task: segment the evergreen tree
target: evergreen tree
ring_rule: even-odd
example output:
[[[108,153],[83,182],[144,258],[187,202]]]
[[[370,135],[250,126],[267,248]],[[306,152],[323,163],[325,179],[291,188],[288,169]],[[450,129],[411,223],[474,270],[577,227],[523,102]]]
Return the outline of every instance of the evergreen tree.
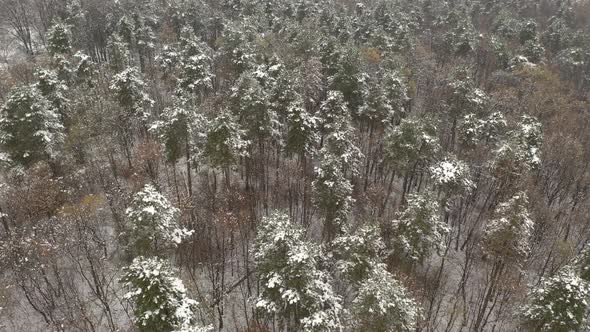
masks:
[[[146,109],[153,105],[154,101],[150,99],[148,94],[145,91],[145,84],[137,68],[133,67],[130,67],[115,75],[111,81],[110,88],[119,104],[127,114],[128,118],[136,117],[145,121],[148,118],[149,114]]]
[[[533,230],[534,224],[530,217],[527,206],[528,204],[528,196],[523,192],[519,192],[506,201],[500,204],[496,209],[494,218],[487,223],[485,230],[483,240],[485,251],[496,260],[504,264],[511,264],[520,265],[528,257],[530,250],[530,240]]]
[[[349,48],[342,52],[337,64],[335,74],[329,77],[329,89],[335,91],[339,91],[342,95],[351,112],[356,115],[361,114],[366,105],[367,97],[369,93],[367,83],[368,78],[366,73],[362,72],[359,55],[353,48]]]
[[[494,112],[484,116],[479,116],[475,113],[469,113],[462,118],[459,124],[459,142],[461,147],[468,148],[473,148],[481,144],[497,144],[505,130],[507,126],[507,121],[502,113],[498,112]]]
[[[285,148],[287,152],[300,154],[309,153],[312,151],[314,145],[318,140],[317,130],[319,123],[319,119],[315,116],[309,113],[305,108],[302,98],[298,96],[287,108],[287,130],[285,142]]]
[[[185,238],[191,235],[194,232],[180,226],[178,218],[179,213],[178,209],[172,206],[168,200],[151,185],[146,185],[140,191],[135,194],[131,203],[126,211],[127,225],[127,234],[130,251],[136,255],[150,256],[165,254],[166,250],[176,247]]]
[[[445,237],[449,232],[449,228],[442,221],[439,215],[440,207],[436,200],[432,195],[427,194],[425,195],[409,195],[405,209],[398,213],[395,220],[391,224],[393,252],[404,255],[411,263],[416,262],[421,263],[434,251],[440,253],[445,244]]]
[[[28,166],[40,160],[46,160],[56,157],[63,140],[63,126],[55,109],[35,86],[21,86],[12,90],[0,113],[0,145],[11,160],[24,166]]]
[[[541,161],[540,151],[543,137],[542,134],[541,124],[534,118],[529,116],[523,116],[514,129],[507,133],[506,137],[499,143],[497,148],[493,152],[493,158],[489,165],[494,175],[499,178],[504,178],[511,181],[519,177],[528,171],[536,168],[540,165]]]
[[[435,185],[448,196],[455,194],[461,195],[461,194],[470,192],[474,187],[475,185],[471,179],[469,168],[466,163],[457,159],[453,156],[447,156],[446,158],[436,163],[430,167],[431,178],[433,179]]]
[[[257,231],[255,258],[260,285],[260,291],[255,305],[258,312],[267,317],[277,319],[280,329],[310,331],[329,331],[342,329],[340,318],[341,312],[341,299],[333,291],[329,274],[319,268],[322,257],[322,253],[318,247],[304,239],[304,231],[290,221],[288,216],[279,212],[275,212],[268,217],[265,217],[259,226]]]
[[[352,233],[346,233],[335,238],[330,244],[332,256],[335,261],[337,271],[348,281],[355,283],[360,283],[369,277],[375,267],[379,265],[380,259],[384,253],[385,246],[380,236],[378,228],[372,225],[367,225]]]
[[[324,221],[323,236],[325,240],[330,241],[337,235],[342,233],[343,227],[348,219],[348,214],[351,212],[353,200],[352,196],[353,187],[351,181],[345,176],[344,169],[345,167],[344,160],[330,153],[323,148],[320,152],[320,164],[315,170],[315,178],[313,182],[314,198],[315,203],[323,212],[325,217]]]
[[[246,133],[236,122],[230,112],[223,112],[211,121],[207,134],[204,153],[213,167],[228,167],[235,164],[240,157],[244,157],[248,155],[248,148],[250,141],[246,139]]]
[[[146,258],[141,256],[134,259],[131,265],[125,268],[121,280],[129,292],[125,294],[125,298],[131,300],[134,304],[134,321],[138,330],[144,332],[160,331],[165,332],[203,332],[210,331],[211,327],[204,327],[199,324],[195,315],[198,303],[187,296],[187,291],[181,280],[175,277],[172,267],[165,261],[159,258]]]
[[[385,150],[385,157],[387,161],[394,165],[397,170],[404,171],[411,171],[418,162],[424,163],[432,159],[440,149],[440,147],[436,133],[436,128],[428,119],[414,118],[406,118],[401,121],[400,125],[393,127],[389,127],[386,132],[384,140]]]
[[[206,92],[210,91],[213,87],[212,58],[213,51],[204,43],[197,40],[192,29],[183,29],[184,36],[180,41],[179,63],[180,71],[178,82],[178,88],[183,91],[195,94],[200,100]],[[166,64],[169,66],[175,61],[174,57],[175,53],[166,52]]]
[[[68,24],[58,21],[50,27],[47,33],[47,48],[50,55],[55,57],[68,55],[72,48],[71,33],[70,29],[72,28]]]
[[[533,290],[529,295],[530,301],[525,307],[523,314],[525,325],[530,331],[549,332],[559,332],[582,331],[582,327],[588,316],[588,302],[590,295],[590,286],[587,281],[579,277],[571,267],[567,266],[560,270],[553,276],[542,280],[541,285]]]
[[[74,71],[77,82],[85,82],[88,86],[93,87],[93,82],[92,78],[97,74],[97,67],[96,63],[92,60],[90,56],[80,51],[73,55],[77,62],[76,66]]]
[[[233,89],[231,97],[234,113],[240,120],[240,122],[246,124],[245,128],[248,133],[248,138],[252,140],[257,140],[259,144],[263,144],[264,140],[271,137],[275,138],[280,136],[278,129],[279,124],[278,117],[270,105],[270,97],[267,90],[263,86],[257,76],[261,75],[260,71],[251,72],[249,71],[242,74]],[[262,72],[263,75],[267,73]]]
[[[119,34],[115,33],[109,37],[108,45],[109,55],[110,59],[109,64],[113,71],[120,72],[131,65],[131,58],[130,47],[123,39]]]
[[[386,271],[384,266],[380,266],[372,271],[369,277],[359,287],[358,294],[353,301],[352,310],[352,322],[356,331],[377,331],[400,332],[410,332],[416,330],[419,315],[418,304],[410,296],[405,287],[388,272]]]
[[[68,88],[64,81],[60,80],[57,73],[55,71],[41,69],[36,71],[36,75],[38,78],[37,88],[46,99],[51,102],[54,109],[61,117],[62,121],[66,119],[67,117],[66,107],[68,102],[66,95]]]
[[[352,124],[352,118],[349,110],[344,101],[342,94],[338,91],[329,91],[327,98],[322,104],[320,110],[321,123],[324,134],[325,132],[323,150],[320,154],[328,159],[332,157],[338,159],[342,162],[343,174],[348,170],[355,174],[358,170],[358,165],[362,154],[359,149],[355,144],[356,139],[355,130]]]

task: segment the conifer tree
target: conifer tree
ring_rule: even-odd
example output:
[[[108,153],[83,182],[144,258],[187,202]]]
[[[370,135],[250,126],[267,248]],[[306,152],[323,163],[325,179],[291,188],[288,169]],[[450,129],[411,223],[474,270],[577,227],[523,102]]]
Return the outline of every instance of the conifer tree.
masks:
[[[129,248],[134,255],[151,256],[155,256],[165,254],[167,250],[174,248],[185,238],[194,233],[179,225],[179,213],[178,209],[172,206],[168,200],[151,185],[146,185],[138,192],[134,196],[130,206],[126,209],[127,229],[125,236],[128,238]]]
[[[500,204],[496,209],[494,218],[488,222],[486,226],[483,241],[485,251],[496,260],[502,263],[502,265],[511,264],[519,265],[526,259],[530,251],[530,239],[534,224],[528,212],[528,196],[523,192],[518,192],[506,201]]]
[[[349,231],[342,235],[335,238],[330,244],[331,253],[335,261],[336,269],[346,280],[354,284],[361,282],[369,277],[375,267],[378,266],[385,250],[385,245],[380,236],[378,227],[371,225],[366,225],[351,234]]]
[[[387,271],[383,265],[382,265],[372,271],[369,277],[359,287],[358,294],[353,301],[352,310],[352,322],[356,331],[377,331],[400,332],[408,332],[416,330],[419,314],[418,305],[415,301],[408,293],[407,289]]]
[[[174,276],[173,268],[165,261],[159,258],[148,258],[140,256],[134,259],[131,265],[125,268],[121,281],[128,291],[125,295],[126,299],[131,300],[134,304],[134,322],[138,330],[144,332],[160,331],[165,332],[202,332],[211,331],[210,327],[201,326],[195,314],[198,303],[188,297],[186,288],[181,280]]]
[[[71,28],[68,24],[58,21],[57,20],[50,28],[47,33],[47,47],[49,54],[55,57],[68,55],[72,48],[71,41],[71,34],[70,30]]]
[[[397,214],[396,218],[392,223],[392,246],[395,254],[405,256],[412,263],[422,263],[428,256],[434,252],[440,253],[445,244],[445,236],[449,233],[449,229],[446,224],[442,221],[439,214],[440,206],[433,195],[427,194],[408,195],[406,207]]]
[[[529,302],[525,307],[523,313],[524,321],[524,326],[531,331],[548,332],[559,332],[580,331],[587,318],[589,308],[588,303],[590,296],[590,286],[586,280],[580,278],[570,266],[566,266],[560,270],[553,276],[542,280],[540,285],[529,294]]]
[[[255,305],[259,313],[266,317],[276,319],[281,329],[309,331],[334,331],[342,329],[341,322],[341,299],[333,291],[329,274],[321,269],[322,252],[317,246],[305,240],[303,230],[291,222],[287,215],[279,212],[275,212],[264,218],[258,229],[256,240],[256,249],[255,258],[261,289]]]
[[[130,67],[115,75],[111,81],[110,88],[119,104],[127,114],[126,117],[131,118],[136,117],[145,121],[149,115],[147,108],[153,105],[154,101],[150,99],[149,95],[145,91],[145,84],[137,68],[133,67]]]
[[[50,159],[56,157],[59,152],[59,148],[63,140],[63,126],[53,106],[41,93],[35,85],[17,87],[12,90],[0,113],[0,146],[13,162],[26,166],[30,165],[37,161]]]

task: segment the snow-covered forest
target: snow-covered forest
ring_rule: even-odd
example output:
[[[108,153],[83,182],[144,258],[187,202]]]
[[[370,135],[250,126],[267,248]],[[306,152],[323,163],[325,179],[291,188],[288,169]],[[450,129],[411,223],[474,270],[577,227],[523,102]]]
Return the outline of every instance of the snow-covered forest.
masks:
[[[590,0],[0,0],[0,331],[280,332],[284,331],[403,332],[553,332],[590,331]]]

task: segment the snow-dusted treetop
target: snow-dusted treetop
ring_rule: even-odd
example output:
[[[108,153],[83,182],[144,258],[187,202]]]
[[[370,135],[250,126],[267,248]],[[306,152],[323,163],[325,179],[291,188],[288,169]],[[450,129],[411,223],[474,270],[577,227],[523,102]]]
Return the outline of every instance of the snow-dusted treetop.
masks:
[[[127,111],[144,119],[146,119],[148,115],[144,108],[147,106],[152,106],[154,102],[145,91],[145,84],[138,69],[135,67],[130,67],[115,75],[111,81],[110,88],[115,94],[117,100],[122,107]]]
[[[71,49],[71,37],[70,26],[62,22],[56,22],[47,30],[47,49],[51,55],[63,55],[68,53]]]
[[[151,332],[156,331],[185,332],[205,332],[210,331],[212,327],[205,327],[199,324],[195,313],[198,303],[188,297],[186,288],[181,280],[174,276],[174,272],[171,266],[164,260],[157,258],[146,258],[141,256],[134,259],[131,265],[124,269],[124,274],[121,280],[128,291],[123,297],[134,302],[134,321],[139,331]]]
[[[18,87],[12,90],[0,113],[0,145],[3,151],[9,155],[11,160],[26,166],[36,161],[56,156],[63,141],[63,126],[56,111],[49,101],[44,97],[35,85]]]
[[[589,307],[588,302],[590,295],[590,285],[584,280],[577,275],[573,268],[566,266],[557,272],[554,276],[542,280],[541,285],[533,290],[529,295],[530,301],[525,307],[523,314],[525,325],[535,331],[543,332],[580,331],[581,326],[587,321],[587,317]]]
[[[318,264],[322,256],[320,249],[315,245],[305,240],[303,231],[299,226],[292,223],[286,214],[275,212],[269,216],[264,218],[258,228],[255,257],[260,284],[260,292],[255,305],[258,312],[264,316],[270,318],[274,317],[284,326],[290,330],[307,331],[337,331],[342,329],[340,318],[342,309],[340,297],[333,291],[329,274],[319,268]]]
[[[384,140],[385,150],[385,157],[400,170],[405,171],[409,170],[416,162],[432,159],[440,147],[438,139],[436,126],[427,119],[421,118],[404,118],[398,126],[390,127],[387,132]]]
[[[352,282],[359,282],[367,278],[373,269],[379,262],[383,253],[385,246],[379,234],[379,229],[371,224],[363,227],[351,234],[345,234],[334,239],[330,244],[333,257],[336,261],[336,269]]]
[[[530,251],[530,238],[533,230],[534,224],[531,218],[527,207],[528,203],[528,198],[525,192],[518,192],[505,202],[499,204],[495,211],[495,215],[493,219],[488,222],[485,229],[483,241],[485,251],[492,256],[507,263],[521,264],[528,255]]]
[[[445,243],[444,239],[449,230],[445,223],[443,223],[439,215],[440,207],[437,201],[433,195],[425,194],[427,195],[409,195],[406,208],[397,214],[396,218],[392,223],[393,239],[392,237],[394,251],[407,256],[413,262],[422,262],[433,251],[440,252]]]
[[[517,177],[525,173],[529,170],[537,168],[541,163],[541,147],[543,138],[542,131],[542,127],[539,121],[533,117],[525,115],[521,117],[515,128],[507,133],[507,137],[500,143],[494,153],[494,157],[490,164],[496,176],[501,177],[511,176],[512,177]]]
[[[478,117],[475,113],[470,113],[464,116],[459,125],[459,140],[462,145],[468,147],[473,147],[480,143],[495,143],[500,137],[498,136],[502,133],[503,129],[507,127],[507,122],[503,114],[499,112],[494,112],[482,118]]]
[[[172,248],[180,244],[183,239],[191,235],[194,231],[190,231],[180,226],[178,218],[179,210],[172,206],[169,201],[152,186],[148,184],[143,189],[136,193],[130,205],[126,211],[126,215],[129,225],[129,233],[131,250],[142,255],[154,255],[163,254],[162,250]]]
[[[447,193],[457,193],[468,192],[473,189],[475,185],[471,179],[469,167],[466,163],[451,156],[449,156],[430,167],[431,176],[436,186],[437,186]]]
[[[385,270],[385,266],[382,265],[372,271],[368,279],[363,282],[359,288],[357,297],[353,300],[352,313],[352,323],[357,331],[411,332],[416,330],[418,320],[420,313],[420,309],[418,304],[410,295],[404,286],[389,273]]]

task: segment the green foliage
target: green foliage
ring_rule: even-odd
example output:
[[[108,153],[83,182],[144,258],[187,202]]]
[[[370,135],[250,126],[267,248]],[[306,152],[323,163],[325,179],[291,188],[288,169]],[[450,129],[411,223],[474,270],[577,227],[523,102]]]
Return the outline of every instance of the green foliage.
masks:
[[[134,321],[138,331],[145,332],[161,331],[166,332],[206,332],[211,328],[198,326],[195,313],[198,303],[187,296],[187,292],[181,280],[175,277],[172,267],[164,260],[157,258],[146,258],[141,256],[134,259],[131,265],[125,268],[121,280],[128,292],[124,297],[134,302]]]
[[[367,76],[362,70],[360,60],[360,55],[355,48],[348,48],[339,53],[341,54],[337,62],[334,75],[330,76],[328,86],[330,90],[341,92],[345,102],[353,114],[360,114],[362,110],[365,106],[368,93],[367,80]]]
[[[285,140],[285,150],[289,153],[297,153],[302,154],[311,152],[315,143],[318,139],[317,130],[319,119],[306,111],[304,104],[300,96],[287,107],[287,136]]]
[[[431,177],[433,179],[435,186],[444,192],[448,196],[465,194],[473,190],[475,185],[471,179],[471,173],[468,165],[464,162],[451,155],[449,155],[442,160],[437,162],[429,168]]]
[[[419,118],[407,118],[402,120],[398,126],[388,128],[386,132],[384,140],[386,160],[399,170],[404,171],[409,171],[418,162],[431,160],[440,149],[436,128],[429,119]]]
[[[186,92],[193,93],[200,97],[206,92],[211,90],[214,76],[211,70],[213,60],[211,55],[213,52],[206,44],[197,40],[191,29],[184,29],[183,36],[180,41],[180,55],[179,60],[180,72],[178,82],[178,88]],[[170,65],[175,61],[172,53],[168,52],[167,55],[168,65]]]
[[[148,116],[145,108],[152,106],[154,102],[145,91],[145,84],[137,68],[133,67],[130,67],[119,73],[114,76],[109,87],[119,104],[130,117],[137,117],[146,120]]]
[[[49,52],[52,56],[62,55],[66,55],[70,52],[72,47],[71,34],[70,30],[71,26],[59,21],[53,24],[49,29],[47,33],[47,48]]]
[[[528,256],[530,252],[530,239],[533,231],[534,223],[530,217],[528,209],[528,196],[523,192],[518,192],[507,201],[499,204],[495,211],[493,219],[488,222],[485,228],[483,240],[483,246],[485,251],[491,256],[500,261],[511,264],[520,265]]]
[[[238,125],[231,114],[227,112],[223,112],[212,121],[209,126],[204,151],[204,155],[208,158],[211,165],[215,167],[227,167],[236,163],[239,157],[243,157],[248,155],[248,148],[251,142],[245,139],[246,135],[245,131]]]
[[[379,260],[383,254],[385,246],[380,236],[378,227],[371,225],[366,225],[359,229],[353,233],[346,233],[334,239],[330,244],[332,256],[335,259],[337,271],[342,274],[346,280],[356,284],[368,278],[375,266],[379,264]]]
[[[411,262],[416,262],[421,263],[434,251],[439,253],[444,248],[445,242],[445,237],[449,232],[449,228],[440,220],[440,206],[434,196],[430,194],[424,195],[409,195],[405,209],[398,213],[395,220],[392,223],[392,245],[395,253],[400,256],[403,255]]]
[[[590,294],[590,285],[584,280],[577,275],[571,267],[567,266],[558,271],[553,277],[543,279],[540,286],[536,288],[529,294],[530,302],[525,308],[523,314],[525,324],[531,331],[548,332],[560,332],[581,331],[582,326],[587,319],[588,307],[588,302]]]
[[[58,115],[52,105],[35,86],[21,86],[12,90],[0,113],[0,145],[3,151],[8,154],[9,158],[13,161],[24,166],[28,166],[40,160],[55,158],[63,141],[63,128]]]
[[[352,313],[353,321],[353,325],[356,331],[376,331],[399,332],[409,332],[416,331],[419,314],[418,305],[410,296],[405,287],[388,272],[383,265],[373,271],[370,276],[360,286],[357,297],[353,300]]]
[[[279,212],[275,212],[263,219],[257,230],[255,259],[260,285],[260,292],[255,305],[256,309],[262,316],[270,318],[275,317],[281,326],[289,330],[314,331],[328,331],[340,329],[341,299],[332,291],[330,275],[318,267],[323,254],[318,247],[304,239],[303,230],[297,225],[293,224],[287,215]]]
[[[127,225],[127,231],[125,235],[128,238],[130,251],[135,255],[151,256],[164,255],[167,250],[174,248],[185,238],[191,235],[194,232],[181,227],[179,223],[179,212],[177,208],[173,207],[167,199],[162,195],[151,185],[146,185],[143,189],[135,194],[131,203],[126,211]]]
[[[53,107],[60,115],[63,120],[66,116],[66,108],[68,101],[66,94],[68,88],[64,81],[60,80],[57,73],[55,71],[41,69],[36,71],[36,75],[38,79],[37,88],[45,98],[51,102]]]

